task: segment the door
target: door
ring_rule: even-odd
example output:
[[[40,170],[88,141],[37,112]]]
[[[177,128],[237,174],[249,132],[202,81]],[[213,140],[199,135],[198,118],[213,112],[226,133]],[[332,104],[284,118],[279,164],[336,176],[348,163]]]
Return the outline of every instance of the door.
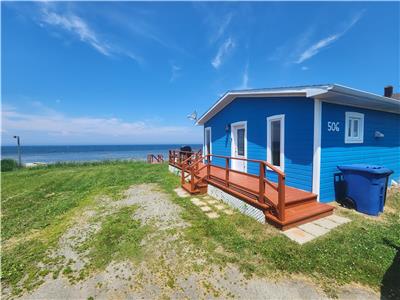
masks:
[[[231,125],[232,134],[231,155],[232,157],[246,159],[247,157],[247,149],[246,126],[246,122],[239,122]],[[231,164],[232,169],[237,171],[246,172],[247,168],[247,161],[243,160],[232,159]]]

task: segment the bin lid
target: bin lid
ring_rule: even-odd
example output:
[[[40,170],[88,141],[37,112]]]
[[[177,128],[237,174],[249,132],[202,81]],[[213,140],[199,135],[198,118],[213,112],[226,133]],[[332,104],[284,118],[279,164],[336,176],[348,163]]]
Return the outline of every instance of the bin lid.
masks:
[[[385,167],[377,165],[359,164],[353,164],[349,165],[345,165],[337,166],[337,168],[341,171],[358,171],[370,173],[372,174],[389,175],[393,173],[393,171]]]

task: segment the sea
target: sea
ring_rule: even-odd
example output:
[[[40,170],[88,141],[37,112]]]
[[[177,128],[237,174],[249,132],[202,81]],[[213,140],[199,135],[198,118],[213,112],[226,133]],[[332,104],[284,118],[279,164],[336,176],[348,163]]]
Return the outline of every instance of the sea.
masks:
[[[46,163],[69,162],[84,162],[110,160],[146,160],[148,154],[162,154],[167,161],[168,157],[168,150],[179,149],[179,148],[187,145],[177,144],[168,144],[157,145],[85,145],[41,146],[21,146],[21,157],[22,163],[30,163],[37,162]],[[17,160],[18,158],[17,146],[1,146],[1,158],[11,158]],[[202,145],[198,144],[187,144],[195,151],[201,149]]]

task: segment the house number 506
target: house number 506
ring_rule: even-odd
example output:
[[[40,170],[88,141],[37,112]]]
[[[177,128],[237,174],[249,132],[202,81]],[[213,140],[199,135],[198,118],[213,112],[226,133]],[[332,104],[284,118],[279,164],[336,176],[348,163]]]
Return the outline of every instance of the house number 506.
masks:
[[[328,131],[334,131],[339,132],[339,122],[328,122]]]

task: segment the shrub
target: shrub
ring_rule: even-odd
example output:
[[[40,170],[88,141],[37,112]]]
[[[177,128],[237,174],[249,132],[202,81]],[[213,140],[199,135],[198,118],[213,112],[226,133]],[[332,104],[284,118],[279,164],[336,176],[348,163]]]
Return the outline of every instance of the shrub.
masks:
[[[18,166],[17,161],[16,161],[12,159],[2,159],[1,162],[1,170],[2,172],[15,170]]]

